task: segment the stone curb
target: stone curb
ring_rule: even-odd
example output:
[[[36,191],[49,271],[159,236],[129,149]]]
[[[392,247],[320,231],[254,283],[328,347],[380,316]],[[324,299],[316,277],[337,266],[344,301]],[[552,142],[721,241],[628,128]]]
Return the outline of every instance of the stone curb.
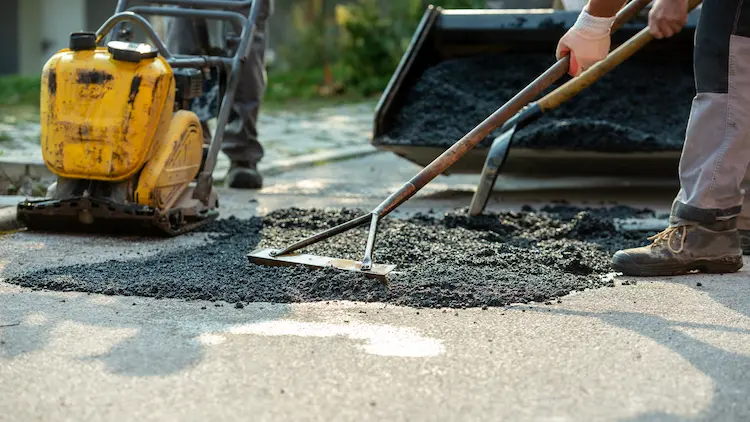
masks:
[[[16,211],[17,211],[15,207],[3,208],[0,205],[0,233],[12,231],[20,229],[22,225],[18,221],[16,217]]]
[[[43,161],[16,161],[6,158],[0,157],[0,177],[6,177],[15,180],[21,179],[24,176],[28,176],[34,179],[40,179],[54,177],[53,173],[47,168]]]
[[[374,146],[367,144],[318,152],[288,159],[283,159],[259,164],[259,169],[264,176],[272,176],[300,168],[310,167],[322,163],[336,161],[364,156],[379,152]],[[34,179],[41,179],[54,176],[42,161],[33,161],[19,162],[0,158],[0,176],[5,176],[15,180],[19,179],[24,176],[28,176]],[[217,165],[214,175],[214,181],[223,182],[225,178],[227,167]]]
[[[0,209],[8,207],[16,207],[20,203],[27,200],[38,200],[43,198],[30,197],[17,195],[15,196],[6,196],[0,195]]]
[[[315,166],[320,164],[365,156],[380,152],[374,146],[367,144],[318,152],[293,158],[273,161],[266,164],[261,163],[258,168],[264,176],[274,176],[297,169]],[[34,179],[54,178],[54,174],[48,170],[44,162],[18,162],[6,159],[0,159],[0,176],[17,180],[26,175]],[[13,206],[27,198],[20,196],[0,196],[0,208]],[[227,166],[217,166],[214,175],[215,182],[223,183],[226,176]]]
[[[321,164],[366,156],[380,152],[378,149],[368,144],[349,147],[345,147],[334,150],[328,150],[302,156],[270,162],[265,165],[261,162],[259,165],[260,172],[265,176],[272,176],[302,168],[310,167]],[[224,179],[223,174],[221,179]]]

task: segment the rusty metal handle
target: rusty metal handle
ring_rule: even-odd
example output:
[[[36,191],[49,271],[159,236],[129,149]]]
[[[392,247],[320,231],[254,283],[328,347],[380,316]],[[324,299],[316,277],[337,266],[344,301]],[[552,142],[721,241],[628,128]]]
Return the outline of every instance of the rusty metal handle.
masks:
[[[495,112],[462,138],[386,199],[370,213],[299,241],[279,251],[272,252],[271,256],[285,255],[367,223],[371,222],[371,229],[365,254],[364,267],[369,266],[372,261],[372,252],[378,220],[388,214],[411,197],[428,183],[452,165],[495,129],[501,126],[525,106],[532,102],[541,93],[565,75],[569,69],[569,56],[562,58]],[[619,11],[611,31],[616,30],[641,11],[652,0],[634,0]]]
[[[572,79],[548,94],[537,102],[542,112],[546,112],[560,106],[597,81],[633,55],[654,39],[647,26],[637,34],[621,45],[613,51],[604,59],[598,62],[575,78]],[[690,0],[688,6],[688,13],[696,8],[702,1],[700,0]]]
[[[374,209],[373,213],[382,218],[410,198],[428,183],[456,162],[485,138],[494,130],[502,125],[524,107],[533,101],[542,92],[560,79],[569,71],[570,56],[564,56],[531,83],[432,162]],[[652,0],[634,0],[620,10],[613,25],[612,30],[618,29],[650,3]]]

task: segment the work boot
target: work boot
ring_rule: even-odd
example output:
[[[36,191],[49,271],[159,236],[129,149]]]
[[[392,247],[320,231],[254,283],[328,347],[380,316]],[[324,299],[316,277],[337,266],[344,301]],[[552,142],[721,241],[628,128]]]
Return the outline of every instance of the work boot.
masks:
[[[227,175],[227,184],[230,188],[241,189],[262,189],[263,180],[255,165],[252,165],[248,162],[241,162],[232,162]]]
[[[741,242],[741,248],[744,256],[745,255],[750,255],[750,229],[745,230],[741,229],[738,230]]]
[[[709,225],[702,225],[695,223],[681,224],[667,228],[662,232],[648,239],[653,243],[647,246],[619,251],[613,256],[612,265],[614,270],[629,276],[665,276],[685,274],[695,270],[706,273],[731,273],[740,270],[743,264],[740,236],[734,219]]]

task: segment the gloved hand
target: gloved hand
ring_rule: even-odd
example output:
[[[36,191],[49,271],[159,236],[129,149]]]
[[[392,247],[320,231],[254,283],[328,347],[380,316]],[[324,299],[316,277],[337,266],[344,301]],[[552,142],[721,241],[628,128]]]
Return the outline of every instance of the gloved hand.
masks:
[[[585,8],[580,14],[576,22],[560,40],[557,47],[556,56],[558,60],[566,55],[570,54],[570,61],[569,74],[575,77],[608,55],[611,43],[610,36],[610,29],[616,17],[597,17],[590,15]]]

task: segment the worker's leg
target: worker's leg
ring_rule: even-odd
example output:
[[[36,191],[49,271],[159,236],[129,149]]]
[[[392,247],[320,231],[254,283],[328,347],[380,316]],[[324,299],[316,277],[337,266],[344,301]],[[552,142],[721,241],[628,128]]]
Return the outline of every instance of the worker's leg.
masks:
[[[740,187],[750,162],[750,1],[736,0],[705,0],[697,30],[694,63],[697,94],[694,98],[679,169],[681,186],[672,208],[671,227],[653,239],[654,243],[646,247],[618,252],[612,260],[616,270],[635,275],[663,275],[697,269],[712,272],[730,272],[738,270],[743,265],[737,228],[737,217],[742,209],[743,195]]]
[[[265,54],[267,46],[267,21],[273,11],[272,0],[256,0],[261,2],[259,14],[256,23],[256,28],[249,56],[241,68],[242,77],[236,93],[235,103],[226,129],[223,141],[223,150],[231,160],[232,166],[227,177],[227,182],[230,187],[241,188],[260,188],[263,180],[257,170],[257,165],[264,155],[263,149],[258,140],[257,122],[260,104],[266,89],[267,79],[265,68]]]
[[[198,34],[192,19],[183,18],[170,18],[167,22],[166,44],[168,49],[175,54],[181,54],[198,55],[203,53],[198,50]]]
[[[167,22],[167,32],[165,42],[169,51],[175,54],[198,55],[204,55],[208,54],[201,45],[199,34],[194,20],[186,18],[170,18]],[[218,94],[218,90],[211,90],[191,105],[191,110],[195,112],[201,120],[203,131],[204,143],[207,144],[211,141],[209,128],[206,121],[215,116],[217,111],[211,105],[216,102],[216,97]]]
[[[231,159],[231,167],[226,179],[229,186],[239,188],[261,188],[263,179],[257,170],[257,164],[263,156],[264,152],[258,140],[257,122],[259,106],[266,88],[265,55],[267,44],[267,21],[273,12],[273,0],[260,0],[260,9],[256,22],[256,27],[249,56],[240,69],[240,79],[229,121],[225,129],[221,150]],[[200,50],[198,33],[193,22],[187,19],[170,19],[167,38],[167,44],[172,52],[184,54],[206,54]],[[217,86],[205,97],[209,100],[196,105],[203,121],[207,118],[219,92]],[[246,16],[248,9],[240,10]],[[204,121],[204,131],[208,133],[207,127]]]

